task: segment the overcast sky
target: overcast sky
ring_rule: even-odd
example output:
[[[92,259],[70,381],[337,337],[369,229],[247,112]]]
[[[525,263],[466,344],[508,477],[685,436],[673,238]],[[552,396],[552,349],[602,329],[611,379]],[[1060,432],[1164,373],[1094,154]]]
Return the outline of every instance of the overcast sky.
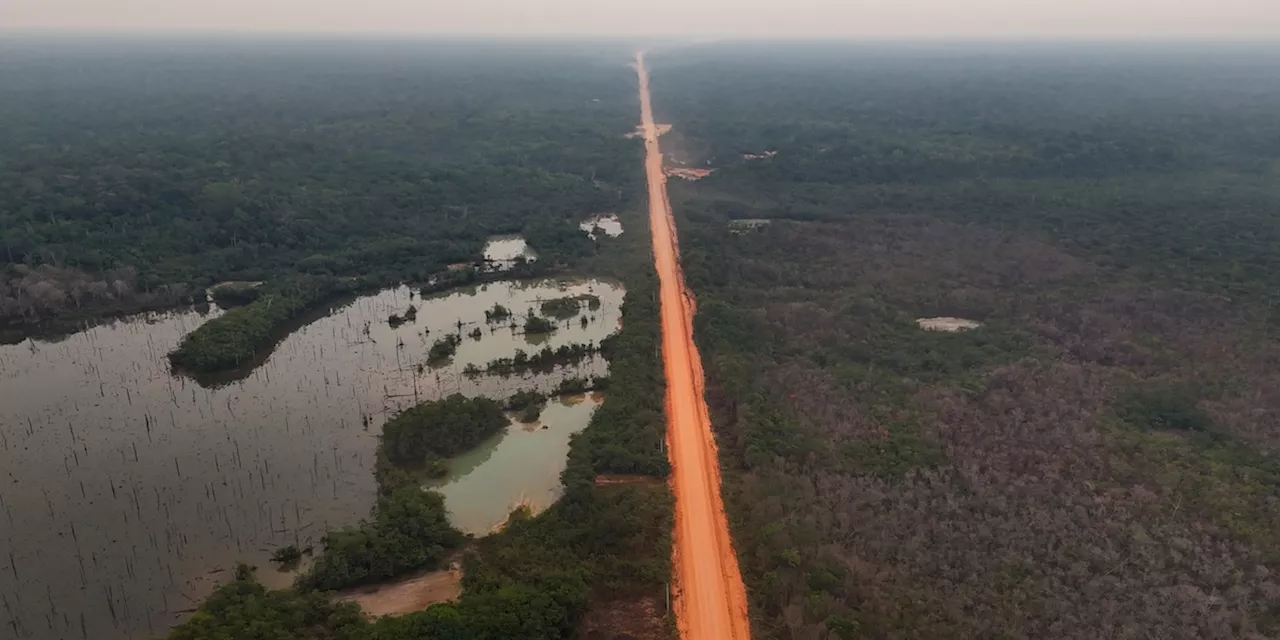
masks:
[[[939,37],[1137,36],[1146,37],[1280,37],[1280,0],[654,0],[632,3],[615,0],[265,0],[0,0],[0,29],[157,30],[550,35],[683,35]]]

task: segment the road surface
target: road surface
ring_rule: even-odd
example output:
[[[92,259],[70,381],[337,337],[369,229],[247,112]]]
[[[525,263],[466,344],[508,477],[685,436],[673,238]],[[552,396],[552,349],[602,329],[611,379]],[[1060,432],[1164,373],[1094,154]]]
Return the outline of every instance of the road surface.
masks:
[[[746,598],[723,507],[717,453],[703,392],[704,379],[700,358],[692,337],[693,299],[685,286],[679,264],[676,232],[667,195],[658,129],[654,122],[643,52],[636,54],[635,66],[638,77],[654,257],[660,284],[662,343],[667,390],[666,400],[668,453],[672,468],[671,486],[675,497],[674,570],[676,575],[675,610],[678,629],[683,640],[747,640],[750,636]]]

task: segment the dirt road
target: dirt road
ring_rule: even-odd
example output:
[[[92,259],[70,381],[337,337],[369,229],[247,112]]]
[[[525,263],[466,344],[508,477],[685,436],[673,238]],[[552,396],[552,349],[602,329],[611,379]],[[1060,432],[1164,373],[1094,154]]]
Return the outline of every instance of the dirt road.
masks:
[[[671,486],[676,499],[674,564],[676,583],[675,611],[680,635],[685,640],[747,640],[750,636],[745,591],[732,545],[721,496],[718,457],[703,392],[703,371],[692,332],[693,298],[686,289],[678,261],[677,238],[666,189],[658,129],[654,122],[643,53],[637,53],[635,63],[639,85],[654,258],[660,281],[662,340],[667,389],[666,406],[668,424],[667,441],[672,470]]]

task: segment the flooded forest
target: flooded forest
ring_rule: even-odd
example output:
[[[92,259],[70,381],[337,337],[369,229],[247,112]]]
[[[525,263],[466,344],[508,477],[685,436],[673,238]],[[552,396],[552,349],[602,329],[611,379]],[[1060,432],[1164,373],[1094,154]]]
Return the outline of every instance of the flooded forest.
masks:
[[[656,415],[636,409],[655,401],[644,314],[621,331],[630,287],[650,284],[627,265],[640,254],[617,213],[635,205],[640,184],[639,145],[623,137],[634,126],[633,91],[623,49],[615,59],[556,49],[350,42],[334,48],[307,42],[63,42],[35,39],[0,40],[0,134],[16,152],[0,156],[0,337],[0,636],[21,640],[158,638],[173,630],[174,638],[246,637],[241,622],[292,634],[307,626],[281,612],[303,610],[353,634],[375,625],[336,622],[359,608],[314,593],[363,582],[332,573],[351,559],[343,541],[405,514],[426,528],[436,508],[402,491],[441,499],[442,530],[471,576],[499,571],[489,555],[536,534],[542,554],[555,554],[618,512],[608,544],[555,603],[547,625],[579,624],[597,572],[605,576],[615,554],[662,567],[665,559],[636,552],[664,538],[638,533],[660,523],[665,492],[657,486],[595,488],[594,473],[662,474]],[[419,411],[441,411],[474,400],[495,406],[497,421],[445,457],[399,461],[386,438]],[[523,589],[533,579],[511,568],[464,592],[460,607],[481,626],[502,622],[468,609],[491,589]],[[414,615],[378,622],[378,638],[413,638]],[[593,424],[608,402],[624,415],[607,428],[645,425],[617,439]],[[409,560],[402,549],[396,575],[445,565],[435,556]],[[222,601],[233,593],[248,613],[228,614]],[[500,609],[533,611],[552,605],[523,601]],[[651,587],[661,570],[630,581]],[[554,90],[520,81],[541,76]],[[566,519],[567,508],[594,514]],[[268,63],[244,68],[249,55]]]

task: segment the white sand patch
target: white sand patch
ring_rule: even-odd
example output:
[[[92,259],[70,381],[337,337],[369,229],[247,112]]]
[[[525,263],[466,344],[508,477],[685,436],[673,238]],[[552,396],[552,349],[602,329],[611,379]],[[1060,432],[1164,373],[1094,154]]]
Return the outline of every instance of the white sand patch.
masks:
[[[961,318],[949,317],[936,317],[934,318],[920,318],[916,320],[919,327],[925,330],[932,331],[957,332],[981,327],[981,323],[971,320]]]

